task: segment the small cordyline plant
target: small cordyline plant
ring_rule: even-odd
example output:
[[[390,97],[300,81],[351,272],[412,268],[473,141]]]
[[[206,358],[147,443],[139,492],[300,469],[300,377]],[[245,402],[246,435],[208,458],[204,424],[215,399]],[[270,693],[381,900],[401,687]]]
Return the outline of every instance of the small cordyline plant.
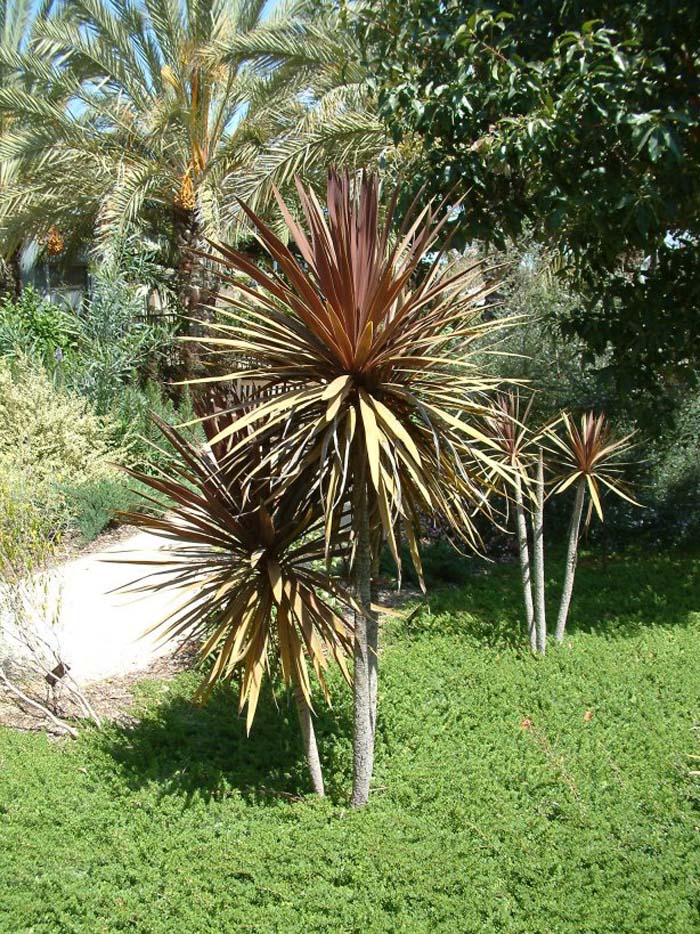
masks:
[[[563,639],[573,590],[579,540],[585,500],[589,495],[588,523],[594,511],[602,521],[602,493],[606,488],[637,506],[621,476],[627,465],[619,458],[631,448],[630,435],[616,439],[605,417],[591,413],[583,415],[580,430],[567,413],[561,413],[536,431],[529,426],[533,398],[523,407],[519,391],[497,394],[494,413],[486,419],[486,429],[499,446],[502,460],[514,469],[512,487],[500,485],[507,499],[512,501],[519,552],[525,612],[531,650],[538,654],[545,654],[547,639],[544,574],[545,453],[551,495],[559,495],[574,485],[576,492],[570,523],[566,565],[555,635],[559,642]],[[527,513],[530,517],[532,540],[528,536]],[[563,437],[556,432],[560,425],[564,427]]]
[[[631,434],[617,439],[605,415],[589,412],[581,417],[579,428],[567,413],[562,413],[560,421],[564,428],[563,436],[552,430],[547,432],[545,446],[551,455],[551,468],[553,472],[552,495],[558,495],[572,487],[576,490],[570,523],[564,581],[555,632],[556,641],[563,642],[576,572],[579,539],[585,501],[588,495],[589,505],[586,525],[590,522],[593,512],[603,521],[602,496],[607,489],[633,505],[640,505],[632,498],[629,486],[623,481],[623,473],[630,463],[621,459],[632,447]]]
[[[498,482],[499,478],[494,478],[504,495],[509,506],[511,497],[516,530],[526,622],[531,650],[535,652],[542,651],[546,638],[544,613],[535,613],[532,582],[533,568],[530,557],[527,516],[530,511],[530,499],[534,500],[533,520],[537,520],[539,502],[541,498],[539,485],[532,494],[531,465],[537,462],[536,439],[527,425],[532,408],[533,398],[523,407],[520,392],[516,391],[500,392],[496,395],[494,410],[486,419],[486,430],[498,445],[502,459],[513,471],[512,487]],[[535,540],[535,555],[542,554],[537,547],[539,526],[533,521],[533,536]],[[538,564],[534,569],[536,585],[540,577]],[[539,589],[535,586],[540,608]]]
[[[213,353],[238,355],[241,365],[228,375],[278,387],[275,397],[261,396],[254,408],[227,424],[213,439],[215,443],[249,427],[251,435],[232,444],[228,455],[233,461],[253,438],[265,451],[256,470],[274,474],[282,485],[304,483],[323,507],[327,553],[335,553],[339,529],[347,527],[352,535],[351,570],[357,607],[354,640],[354,736],[352,805],[367,802],[373,765],[377,689],[378,625],[371,601],[372,572],[383,540],[400,566],[398,539],[403,534],[422,583],[418,539],[422,515],[440,514],[463,541],[475,547],[479,541],[473,518],[475,509],[484,509],[492,475],[508,471],[490,456],[499,450],[479,426],[492,407],[489,394],[499,382],[482,374],[469,357],[473,343],[504,322],[480,320],[481,306],[490,289],[483,283],[478,264],[456,272],[436,247],[450,215],[429,205],[411,213],[394,237],[395,192],[382,221],[378,178],[364,173],[358,180],[330,171],[325,205],[298,182],[297,188],[305,223],[297,223],[281,198],[277,198],[291,242],[288,246],[251,210],[242,205],[269,263],[259,265],[234,249],[216,244],[221,282],[230,288],[218,297],[217,320],[205,342]]]
[[[180,590],[181,596],[174,609],[149,631],[160,630],[165,638],[185,636],[201,641],[200,658],[212,660],[197,694],[204,700],[218,682],[230,679],[237,671],[241,672],[240,708],[247,706],[247,730],[252,725],[265,672],[280,665],[284,682],[293,689],[314,791],[323,796],[324,786],[312,718],[310,666],[328,697],[324,674],[329,658],[334,658],[349,682],[345,658],[352,652],[352,628],[338,609],[353,607],[352,598],[323,567],[326,550],[323,512],[312,489],[300,482],[279,486],[257,468],[263,455],[250,430],[225,431],[239,416],[198,407],[210,444],[203,446],[153,416],[175,453],[168,470],[153,476],[129,469],[129,473],[169,502],[170,510],[163,516],[142,511],[124,514],[124,520],[164,538],[170,544],[150,560],[134,558],[133,563],[151,565],[148,575],[128,587],[131,592],[168,588]],[[349,533],[336,530],[337,549],[342,553]],[[227,454],[245,436],[249,440],[232,459]],[[214,439],[224,432],[226,440]]]

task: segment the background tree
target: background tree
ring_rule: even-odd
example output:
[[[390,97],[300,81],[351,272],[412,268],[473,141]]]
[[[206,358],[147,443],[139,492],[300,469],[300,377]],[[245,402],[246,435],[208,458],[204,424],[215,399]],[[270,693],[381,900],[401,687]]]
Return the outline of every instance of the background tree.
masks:
[[[42,21],[51,9],[53,0],[45,0],[38,6],[28,0],[4,0],[0,5],[0,48],[6,50],[10,56],[16,56],[25,50],[31,41],[36,24]],[[20,287],[20,279],[18,251],[14,248],[4,257],[0,257],[0,294],[18,295]],[[0,195],[9,186],[15,183],[17,174],[17,163],[13,160],[1,160],[0,165]],[[16,84],[22,79],[0,59],[0,89]],[[0,142],[12,125],[12,117],[0,112]]]
[[[189,253],[208,238],[235,237],[240,218],[236,197],[254,194],[259,207],[271,196],[269,181],[285,182],[292,171],[333,156],[350,161],[367,153],[367,146],[355,153],[362,135],[351,131],[361,113],[365,137],[386,142],[385,130],[376,122],[368,128],[352,66],[356,47],[337,37],[339,15],[327,13],[315,20],[317,4],[300,2],[281,7],[267,18],[263,0],[189,0],[181,5],[152,0],[137,3],[64,0],[50,14],[42,11],[30,46],[20,53],[8,44],[0,48],[0,64],[11,79],[0,88],[0,114],[13,121],[13,129],[0,139],[0,165],[17,165],[16,181],[0,192],[1,233],[6,253],[27,236],[44,236],[49,225],[56,224],[65,237],[95,242],[102,255],[134,229],[150,234],[169,230],[173,264],[182,285],[182,305],[190,312],[197,305],[205,279]],[[289,153],[290,134],[295,138],[296,156],[282,160],[279,150]]]
[[[461,222],[463,237],[500,244],[527,231],[559,249],[563,265],[575,280],[582,302],[570,325],[595,354],[612,347],[619,387],[655,388],[662,400],[671,398],[675,388],[695,381],[697,371],[700,208],[700,12],[696,4],[632,0],[612,5],[590,0],[578,3],[502,1],[497,3],[383,0],[362,12],[361,29],[384,116],[396,139],[422,140],[422,170],[413,172],[410,181],[432,193],[467,193]]]

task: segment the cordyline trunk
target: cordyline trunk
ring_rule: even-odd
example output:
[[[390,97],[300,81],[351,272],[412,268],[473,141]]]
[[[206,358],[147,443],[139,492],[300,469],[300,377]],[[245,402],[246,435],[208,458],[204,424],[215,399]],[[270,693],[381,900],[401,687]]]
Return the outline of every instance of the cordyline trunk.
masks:
[[[516,523],[524,602],[530,647],[533,652],[537,652],[537,643],[531,577],[531,571],[526,519],[523,499],[521,475],[517,475],[515,482],[515,501]]]
[[[353,808],[363,806],[368,800],[374,760],[374,729],[377,676],[377,621],[371,610],[371,576],[372,562],[366,492],[364,491],[357,501],[354,518],[357,535],[354,568],[355,598],[362,612],[355,614],[353,693],[354,727],[353,744],[353,789],[350,803]]]
[[[313,788],[316,794],[323,797],[325,793],[323,777],[311,711],[307,704],[300,686],[295,681],[294,688],[294,694],[304,747],[306,757]]]
[[[536,652],[545,655],[547,634],[546,625],[545,586],[544,563],[544,465],[543,454],[540,449],[538,460],[536,483],[536,500],[533,518],[533,553],[534,587],[534,605],[536,640]]]
[[[563,641],[573,589],[578,553],[578,544],[585,494],[585,482],[583,478],[578,485],[569,530],[569,538],[563,588],[555,634],[557,641],[561,643]]]
[[[376,731],[378,676],[378,614],[371,608],[377,604],[379,599],[377,581],[379,569],[379,548],[371,563],[371,570],[370,593],[371,599],[370,616],[368,624],[369,671],[370,689],[370,713],[373,739],[373,743]]]

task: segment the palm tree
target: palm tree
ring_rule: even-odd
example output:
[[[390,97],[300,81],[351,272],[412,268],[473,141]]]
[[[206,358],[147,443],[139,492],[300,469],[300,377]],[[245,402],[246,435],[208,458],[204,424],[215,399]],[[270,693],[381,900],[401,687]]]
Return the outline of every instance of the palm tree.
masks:
[[[385,540],[400,570],[398,535],[403,534],[422,582],[418,537],[423,515],[439,513],[463,541],[475,548],[480,540],[474,524],[474,509],[484,509],[490,483],[486,475],[508,473],[495,459],[500,449],[476,424],[490,413],[489,393],[499,382],[479,372],[469,354],[473,343],[503,323],[479,320],[484,298],[490,291],[479,275],[478,263],[454,274],[436,246],[448,220],[428,206],[406,221],[402,232],[394,240],[393,218],[398,192],[394,192],[383,222],[380,218],[380,190],[376,176],[363,175],[354,185],[347,174],[330,173],[325,208],[310,189],[297,185],[306,225],[297,224],[281,197],[278,203],[295,249],[286,244],[250,208],[243,207],[272,263],[263,268],[235,249],[219,246],[222,276],[229,286],[219,321],[203,342],[214,350],[237,355],[241,363],[230,378],[259,380],[280,387],[273,399],[260,398],[257,405],[214,437],[217,442],[250,425],[267,452],[257,470],[272,472],[286,483],[304,482],[316,491],[325,511],[327,549],[332,553],[336,532],[347,524],[353,535],[352,571],[357,604],[354,652],[354,806],[366,803],[373,766],[378,656],[377,622],[371,599],[372,569]],[[427,256],[433,257],[422,276],[418,269]],[[243,445],[240,441],[232,446],[232,457]]]
[[[0,89],[18,84],[19,78],[8,59],[15,59],[29,47],[36,26],[50,11],[53,0],[43,0],[39,7],[31,0],[4,0],[0,5],[0,47],[6,54],[0,58]],[[18,292],[20,280],[17,249],[8,254],[9,263],[4,257],[0,257],[0,292]],[[0,193],[16,181],[17,165],[14,160],[2,160],[0,164]],[[0,112],[0,141],[12,127],[12,118]]]
[[[349,682],[345,658],[352,647],[352,631],[335,606],[352,606],[352,599],[330,575],[319,568],[325,553],[323,512],[313,489],[300,482],[282,487],[257,470],[263,455],[251,429],[239,429],[218,442],[214,436],[228,430],[248,406],[242,396],[233,393],[237,416],[218,410],[203,422],[210,442],[204,447],[156,418],[156,422],[175,453],[168,468],[155,476],[127,470],[148,488],[168,500],[172,509],[164,516],[145,511],[126,514],[126,520],[167,540],[157,557],[143,562],[151,567],[146,576],[129,587],[132,592],[168,588],[180,593],[180,600],[170,614],[154,626],[165,638],[185,635],[200,641],[202,660],[213,660],[196,695],[204,700],[218,683],[241,671],[240,709],[247,705],[247,730],[253,724],[264,673],[280,668],[284,680],[293,690],[314,790],[323,796],[324,786],[313,723],[308,659],[327,698],[328,692],[323,674],[332,656]],[[336,529],[336,548],[341,555],[349,534]],[[130,563],[143,563],[137,558],[129,558]],[[198,413],[213,411],[209,405]],[[237,457],[229,456],[237,446]]]
[[[250,136],[256,136],[262,143],[252,159],[242,164],[227,180],[226,218],[231,232],[246,220],[238,199],[263,216],[284,237],[288,233],[278,214],[270,211],[275,187],[296,204],[293,178],[300,176],[320,194],[325,188],[328,165],[344,166],[352,170],[383,162],[385,174],[404,160],[392,143],[386,129],[377,116],[357,35],[349,23],[342,4],[314,4],[312,16],[306,15],[304,3],[293,5],[285,16],[265,21],[256,30],[214,43],[212,52],[226,63],[244,57],[263,79],[251,96]],[[355,16],[363,5],[355,3]]]
[[[169,229],[186,313],[197,307],[206,278],[191,254],[209,238],[234,237],[240,217],[236,197],[254,195],[258,207],[271,197],[270,182],[288,179],[291,171],[325,161],[328,155],[347,160],[355,144],[342,148],[338,126],[358,118],[361,71],[348,65],[355,52],[336,12],[315,24],[316,4],[304,0],[282,7],[267,20],[264,0],[139,0],[63,0],[50,15],[42,14],[29,47],[23,54],[4,46],[0,50],[0,62],[22,81],[0,87],[0,113],[12,117],[13,129],[0,140],[0,163],[11,161],[19,167],[18,179],[0,193],[0,222],[5,251],[29,235],[43,236],[52,223],[65,233],[95,240],[102,254],[134,228]],[[279,150],[304,135],[305,151],[280,166]],[[374,140],[384,139],[376,123],[368,131]]]

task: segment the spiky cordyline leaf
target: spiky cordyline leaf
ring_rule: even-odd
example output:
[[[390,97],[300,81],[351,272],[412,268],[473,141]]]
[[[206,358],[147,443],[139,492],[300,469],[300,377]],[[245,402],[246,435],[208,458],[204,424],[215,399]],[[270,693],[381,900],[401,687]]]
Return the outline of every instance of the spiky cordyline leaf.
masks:
[[[314,565],[326,556],[322,510],[309,489],[297,483],[278,490],[256,469],[261,460],[261,450],[247,429],[219,441],[214,438],[232,423],[232,416],[221,412],[205,421],[210,443],[205,449],[194,444],[179,431],[156,418],[159,427],[178,455],[171,470],[156,477],[128,470],[152,490],[167,497],[172,507],[164,517],[141,512],[128,513],[125,520],[166,539],[169,545],[149,560],[118,558],[150,567],[147,575],[127,588],[132,592],[173,589],[181,594],[176,608],[152,627],[166,638],[186,636],[201,640],[201,657],[214,660],[197,694],[205,698],[218,681],[230,678],[237,669],[242,671],[240,701],[241,710],[247,703],[247,729],[253,722],[263,676],[270,667],[270,655],[277,655],[285,682],[298,684],[310,708],[311,704],[308,659],[327,697],[323,673],[331,655],[349,680],[345,659],[352,642],[352,631],[330,601],[332,597],[350,606],[353,600],[332,577]],[[347,533],[334,530],[339,552],[347,541]],[[245,441],[234,460],[226,456],[238,441]]]
[[[601,493],[608,489],[632,505],[641,505],[632,497],[629,487],[621,478],[628,463],[619,459],[633,447],[631,441],[632,433],[617,439],[608,421],[602,413],[597,416],[591,412],[581,416],[580,429],[566,412],[561,417],[566,434],[562,437],[551,430],[546,433],[549,444],[545,445],[553,456],[553,466],[555,477],[552,494],[561,493],[578,482],[585,483],[592,504],[601,522],[603,517]],[[591,508],[589,507],[588,522],[591,516]]]
[[[485,430],[498,446],[503,463],[508,465],[518,472],[525,489],[533,497],[535,492],[531,487],[530,470],[537,458],[538,446],[542,445],[543,440],[550,437],[564,416],[558,415],[536,429],[528,425],[534,401],[532,394],[524,406],[520,393],[520,388],[506,392],[497,392],[494,401],[494,411],[485,419]],[[502,491],[507,498],[509,494],[509,487],[499,477],[494,477],[494,483],[502,487]]]
[[[246,428],[268,448],[260,466],[294,482],[303,475],[320,488],[328,530],[339,527],[339,518],[355,493],[366,503],[375,527],[381,528],[398,566],[397,530],[404,530],[419,577],[421,573],[416,538],[422,513],[440,513],[465,543],[479,546],[472,511],[485,508],[489,473],[507,477],[509,471],[497,460],[498,446],[479,426],[491,410],[488,394],[498,383],[475,369],[469,357],[473,342],[503,322],[480,321],[481,303],[492,288],[483,285],[478,264],[453,275],[437,252],[427,272],[416,285],[419,264],[432,254],[448,220],[428,206],[409,217],[394,244],[391,234],[396,193],[382,223],[379,212],[380,191],[376,177],[366,174],[354,183],[348,175],[329,172],[326,207],[319,203],[312,191],[296,184],[307,225],[298,225],[280,197],[277,201],[301,260],[251,209],[242,206],[275,268],[263,269],[227,246],[217,246],[222,279],[238,289],[220,298],[224,310],[206,343],[213,349],[246,358],[245,375],[282,388],[221,431],[220,439]],[[235,456],[245,442],[238,441],[230,449]]]
[[[519,390],[497,393],[494,402],[494,412],[487,416],[486,423],[491,436],[498,445],[505,460],[514,467],[522,464],[534,439],[527,423],[533,405],[534,397],[529,398],[527,405],[523,408]]]

